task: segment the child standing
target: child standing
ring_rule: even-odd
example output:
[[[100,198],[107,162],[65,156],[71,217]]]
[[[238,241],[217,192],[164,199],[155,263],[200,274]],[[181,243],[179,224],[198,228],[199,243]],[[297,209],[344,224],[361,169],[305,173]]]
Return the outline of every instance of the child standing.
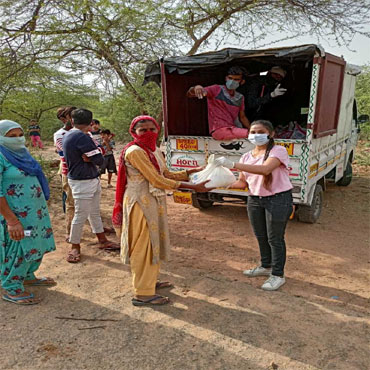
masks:
[[[37,147],[37,146],[41,149],[43,148],[43,144],[41,140],[41,130],[39,125],[38,125],[36,120],[31,120],[29,126],[29,133],[33,147]]]
[[[117,172],[115,160],[113,152],[114,146],[115,148],[115,143],[113,139],[114,135],[109,129],[106,129],[101,131],[102,143],[103,148],[105,152],[104,153],[104,164],[101,166],[100,171],[101,174],[105,174],[106,169],[108,172],[108,183],[107,187],[112,188],[111,182],[112,176],[113,173],[117,174]]]

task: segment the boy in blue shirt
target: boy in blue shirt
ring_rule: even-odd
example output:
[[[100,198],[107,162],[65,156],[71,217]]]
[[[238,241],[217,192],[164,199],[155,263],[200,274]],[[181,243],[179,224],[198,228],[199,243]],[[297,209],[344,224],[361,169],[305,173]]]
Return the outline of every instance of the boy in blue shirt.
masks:
[[[79,262],[81,257],[80,247],[80,243],[83,227],[87,219],[89,220],[93,233],[95,233],[99,241],[101,249],[110,250],[116,250],[120,247],[106,238],[100,214],[100,209],[101,187],[99,177],[99,173],[97,167],[104,163],[104,158],[91,137],[88,133],[91,129],[92,115],[91,111],[84,109],[77,109],[72,112],[72,124],[75,127],[65,134],[63,141],[63,151],[68,167],[68,182],[72,191],[75,207],[75,213],[72,222],[69,240],[72,245],[72,248],[67,257],[67,261],[73,263]]]

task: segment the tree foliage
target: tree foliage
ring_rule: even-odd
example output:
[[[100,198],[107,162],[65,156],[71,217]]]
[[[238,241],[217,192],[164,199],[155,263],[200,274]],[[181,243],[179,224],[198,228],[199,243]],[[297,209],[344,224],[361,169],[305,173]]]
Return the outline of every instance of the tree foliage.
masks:
[[[119,131],[122,126],[126,127],[133,115],[144,111],[155,115],[160,112],[160,91],[155,86],[141,85],[145,64],[163,56],[186,54],[191,55],[205,49],[211,42],[216,48],[228,41],[239,42],[241,46],[258,47],[269,33],[284,32],[292,37],[303,34],[310,34],[319,37],[334,36],[339,44],[347,44],[357,32],[364,33],[363,28],[369,20],[370,5],[367,0],[118,0],[2,0],[0,4],[0,81],[2,88],[0,95],[0,114],[25,115],[51,120],[52,104],[94,106],[96,116],[104,120],[108,127]],[[92,76],[94,84],[105,88],[99,99],[91,97],[91,90],[76,83],[76,74]]]
[[[356,86],[356,98],[358,109],[359,114],[366,114],[370,116],[370,65],[366,65],[362,67],[362,73],[357,77]]]
[[[32,64],[36,60],[47,61],[74,71],[97,74],[100,80],[109,82],[107,86],[115,79],[121,82],[140,104],[144,104],[144,98],[134,86],[132,71],[148,61],[163,56],[182,53],[195,54],[212,39],[217,44],[231,37],[254,45],[270,32],[279,31],[286,31],[296,35],[309,32],[314,35],[334,35],[339,43],[347,43],[356,32],[361,32],[368,19],[370,6],[367,0],[227,0],[77,0],[8,0],[1,3],[1,50],[14,63],[21,61],[23,66]]]
[[[0,78],[4,79],[2,87],[0,91],[0,118],[11,119],[20,123],[26,128],[31,119],[35,119],[40,123],[44,137],[50,138],[55,130],[60,127],[60,122],[56,117],[56,111],[58,107],[67,105],[90,106],[97,105],[99,98],[98,92],[78,81],[78,77],[69,75],[56,70],[41,66],[36,63],[26,69],[21,69],[18,73],[14,74],[9,78],[5,79],[4,74],[5,69],[1,69]]]

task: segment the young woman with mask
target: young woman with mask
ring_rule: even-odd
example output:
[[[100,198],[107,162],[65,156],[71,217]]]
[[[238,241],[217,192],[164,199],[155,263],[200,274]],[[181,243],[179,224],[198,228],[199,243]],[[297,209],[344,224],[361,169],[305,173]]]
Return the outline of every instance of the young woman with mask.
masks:
[[[134,139],[123,150],[120,157],[115,202],[112,220],[113,224],[121,236],[121,255],[123,262],[130,263],[133,277],[133,284],[135,295],[131,303],[136,306],[168,304],[169,298],[156,294],[156,290],[171,286],[170,282],[161,282],[157,280],[161,260],[167,260],[169,251],[169,235],[166,204],[166,190],[173,190],[179,187],[193,189],[198,192],[205,192],[211,190],[205,187],[205,182],[197,185],[188,183],[188,175],[202,169],[197,168],[184,171],[172,172],[167,169],[163,156],[156,144],[160,128],[155,119],[149,116],[138,116],[131,122],[129,133]]]
[[[228,168],[234,168],[240,171],[239,179],[230,188],[244,188],[248,186],[249,192],[247,208],[250,221],[259,245],[261,258],[261,265],[243,272],[246,276],[252,277],[259,276],[270,276],[261,287],[265,290],[276,290],[285,283],[284,272],[284,267],[286,259],[286,248],[284,236],[288,219],[292,212],[293,206],[291,189],[293,187],[289,179],[288,163],[289,157],[285,148],[274,144],[274,130],[272,125],[269,121],[260,120],[252,122],[248,139],[255,147],[252,151],[245,153],[241,158],[239,163],[235,163],[222,156],[216,160],[219,164]]]
[[[44,254],[55,250],[55,244],[46,201],[49,197],[49,190],[48,183],[39,164],[30,154],[26,148],[24,135],[22,127],[18,123],[4,119],[0,123],[0,272],[1,286],[6,292],[2,298],[9,302],[24,305],[38,304],[40,300],[24,289],[28,286],[51,286],[57,284],[52,278],[36,278],[34,273],[38,270]]]

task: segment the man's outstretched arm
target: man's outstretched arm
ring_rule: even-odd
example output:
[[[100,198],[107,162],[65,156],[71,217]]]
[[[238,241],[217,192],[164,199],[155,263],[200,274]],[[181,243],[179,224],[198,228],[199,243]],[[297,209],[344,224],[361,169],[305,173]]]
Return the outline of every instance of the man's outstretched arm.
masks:
[[[187,93],[187,97],[192,98],[198,97],[196,98],[201,99],[206,96],[207,96],[207,92],[201,85],[197,85],[195,86],[190,88]]]

